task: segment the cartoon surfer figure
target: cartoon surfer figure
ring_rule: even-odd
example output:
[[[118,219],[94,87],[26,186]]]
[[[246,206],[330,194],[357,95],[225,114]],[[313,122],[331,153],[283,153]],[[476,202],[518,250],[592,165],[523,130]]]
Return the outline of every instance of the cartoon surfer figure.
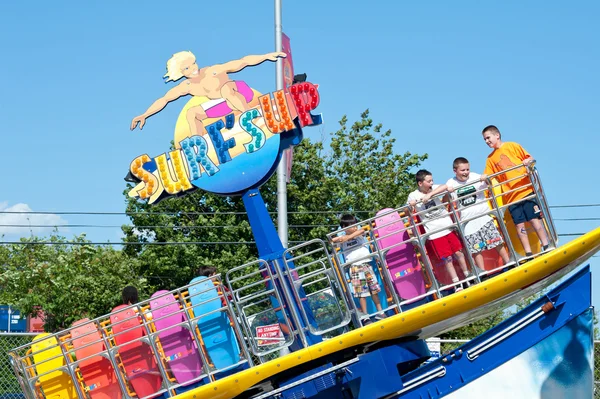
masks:
[[[208,97],[210,101],[189,108],[186,117],[191,132],[201,135],[206,135],[206,130],[202,121],[207,118],[211,118],[223,116],[232,112],[241,113],[257,105],[258,101],[251,88],[245,82],[231,80],[228,74],[238,72],[247,67],[258,65],[266,61],[275,61],[279,58],[285,58],[286,54],[282,52],[274,52],[263,55],[250,55],[240,59],[199,69],[194,54],[189,51],[184,51],[174,54],[167,62],[167,72],[164,77],[167,81],[177,81],[185,76],[185,80],[169,90],[165,95],[157,100],[141,115],[134,118],[131,123],[131,131],[139,125],[140,131],[145,124],[147,118],[161,111],[170,102],[187,95]]]

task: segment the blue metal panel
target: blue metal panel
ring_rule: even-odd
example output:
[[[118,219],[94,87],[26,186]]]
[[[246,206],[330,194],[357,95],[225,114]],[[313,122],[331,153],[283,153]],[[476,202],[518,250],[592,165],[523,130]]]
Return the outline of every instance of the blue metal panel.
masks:
[[[563,328],[572,329],[580,329],[579,325],[591,317],[591,277],[589,266],[586,266],[550,292],[537,300],[522,311],[442,358],[426,365],[402,377],[405,387],[413,383],[412,387],[396,397],[409,398],[435,398],[442,397],[458,390],[509,361]],[[540,309],[549,302],[553,304],[553,308],[547,309],[547,314]],[[591,343],[592,335],[591,327],[587,338]],[[432,378],[428,381],[423,380],[428,376]]]
[[[313,397],[322,391],[335,385],[335,377],[334,373],[329,373],[316,378],[283,392],[281,396],[285,399],[292,399]],[[281,385],[286,385],[300,380],[325,370],[331,366],[331,364],[327,364],[298,375],[293,378],[282,383]]]
[[[283,392],[283,397],[289,399],[303,397],[316,399],[321,398],[350,398],[371,399],[392,394],[402,387],[400,374],[413,369],[430,356],[429,350],[425,342],[420,340],[391,343],[382,347],[363,354],[358,355],[358,361],[343,368],[338,368],[334,371],[317,378],[293,387]],[[280,384],[281,387],[311,376],[335,366],[331,363],[310,370]]]

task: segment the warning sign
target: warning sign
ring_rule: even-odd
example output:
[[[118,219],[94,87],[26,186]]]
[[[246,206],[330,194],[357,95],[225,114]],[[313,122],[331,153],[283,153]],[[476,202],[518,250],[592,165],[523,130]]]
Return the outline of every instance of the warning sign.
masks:
[[[258,346],[263,346],[275,344],[279,343],[285,340],[283,336],[282,331],[279,324],[270,324],[272,325],[260,326],[256,327],[256,337]]]
[[[441,344],[439,340],[439,338],[431,338],[426,341],[428,347],[430,351],[430,357],[425,363],[425,364],[430,363],[441,357]]]

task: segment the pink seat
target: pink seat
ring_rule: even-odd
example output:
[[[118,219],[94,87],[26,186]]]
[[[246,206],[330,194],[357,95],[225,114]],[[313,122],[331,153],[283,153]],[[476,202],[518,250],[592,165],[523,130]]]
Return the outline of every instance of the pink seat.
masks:
[[[117,345],[123,345],[118,349],[126,374],[127,378],[133,387],[138,397],[142,397],[151,396],[161,389],[162,379],[151,347],[147,344],[141,341],[133,341],[144,336],[144,330],[140,323],[139,317],[132,308],[126,309],[128,305],[121,305],[113,308],[110,318],[114,338]]]
[[[171,327],[188,319],[174,296],[167,291],[158,291],[152,295],[150,303],[155,327],[158,332],[159,339],[170,370],[175,378],[179,383],[183,383],[193,380],[202,374],[202,362],[198,353],[197,347],[189,330],[181,326]]]
[[[396,246],[388,251],[385,257],[385,261],[395,288],[399,296],[405,300],[410,299],[425,294],[426,290],[425,284],[421,270],[421,266],[418,260],[412,244],[408,242]],[[402,242],[406,241],[410,238],[402,220],[399,214],[389,207],[376,213],[375,226],[374,232],[378,235],[378,244],[380,249],[384,250]]]

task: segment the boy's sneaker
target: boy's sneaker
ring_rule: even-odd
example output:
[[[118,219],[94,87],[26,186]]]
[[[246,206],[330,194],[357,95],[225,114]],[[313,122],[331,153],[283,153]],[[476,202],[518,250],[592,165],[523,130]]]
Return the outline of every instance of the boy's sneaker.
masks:
[[[533,259],[533,253],[529,252],[526,252],[525,254],[525,258],[520,259],[518,262],[519,265],[523,265],[523,264],[528,262]]]
[[[455,292],[459,292],[463,290],[464,289],[462,285],[463,284],[459,284],[459,285],[455,287]]]
[[[366,326],[372,324],[373,322],[370,318],[366,318],[368,319],[362,320],[363,327],[364,326]]]
[[[546,245],[541,247],[542,251],[541,252],[543,253],[551,251],[555,249],[555,247],[550,244]]]
[[[382,320],[388,317],[383,313],[378,313],[373,317],[377,320]]]

